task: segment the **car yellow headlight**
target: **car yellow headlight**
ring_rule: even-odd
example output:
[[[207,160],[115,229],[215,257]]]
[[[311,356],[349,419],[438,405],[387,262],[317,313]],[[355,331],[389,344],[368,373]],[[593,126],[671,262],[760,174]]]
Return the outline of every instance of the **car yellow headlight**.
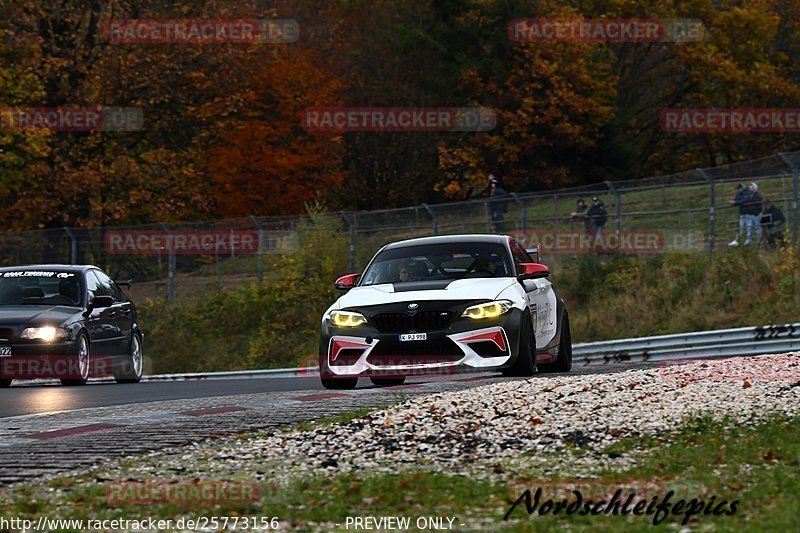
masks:
[[[512,307],[512,302],[505,300],[500,300],[477,305],[469,307],[463,312],[462,317],[468,317],[476,320],[488,318],[495,318],[509,311]]]
[[[331,323],[338,327],[355,327],[367,322],[366,317],[360,313],[347,311],[334,311],[330,313],[330,319]]]
[[[22,332],[20,336],[23,339],[32,340],[39,339],[47,342],[51,342],[57,339],[61,339],[66,338],[67,335],[65,330],[61,328],[57,328],[50,326],[43,327],[35,327],[25,328]]]

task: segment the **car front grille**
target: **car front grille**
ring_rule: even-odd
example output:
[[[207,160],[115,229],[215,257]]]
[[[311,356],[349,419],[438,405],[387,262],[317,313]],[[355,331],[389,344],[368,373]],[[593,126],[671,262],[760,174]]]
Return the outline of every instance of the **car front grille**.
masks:
[[[371,319],[376,328],[383,333],[406,333],[411,331],[422,332],[441,330],[445,329],[450,323],[454,312],[447,310],[432,310],[430,311],[423,311],[412,315],[405,313],[381,313],[374,315]]]
[[[11,328],[0,328],[0,340],[8,340],[11,338],[13,331]]]
[[[463,358],[464,354],[454,342],[447,338],[420,341],[410,341],[404,342],[388,340],[383,340],[379,342],[367,357],[367,361],[376,366],[385,366],[405,364],[419,364],[443,362],[454,362]]]

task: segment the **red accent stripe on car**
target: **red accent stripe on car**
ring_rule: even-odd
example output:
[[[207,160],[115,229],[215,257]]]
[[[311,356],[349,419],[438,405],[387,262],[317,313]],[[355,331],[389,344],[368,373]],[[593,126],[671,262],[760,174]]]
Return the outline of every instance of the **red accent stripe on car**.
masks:
[[[473,336],[461,339],[460,338],[460,342],[468,343],[472,342],[488,340],[494,342],[501,350],[506,351],[506,343],[501,331],[494,331],[492,332],[486,333]]]
[[[342,349],[349,348],[356,348],[368,346],[366,343],[360,343],[348,341],[338,340],[334,340],[333,345],[331,351],[331,362],[335,361],[338,355]]]

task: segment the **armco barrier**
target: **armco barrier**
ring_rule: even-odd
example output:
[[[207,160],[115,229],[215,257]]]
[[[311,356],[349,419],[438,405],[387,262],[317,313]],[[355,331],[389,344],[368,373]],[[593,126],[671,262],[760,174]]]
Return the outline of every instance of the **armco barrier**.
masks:
[[[575,365],[601,365],[611,363],[675,360],[697,358],[752,356],[762,354],[800,351],[800,323],[791,323],[664,335],[573,344],[573,361]],[[314,377],[318,371],[316,367],[291,368],[175,374],[166,374],[143,376],[143,382],[261,378]],[[97,383],[111,382],[114,378],[91,379]],[[37,380],[39,384],[47,380]]]
[[[800,350],[800,323],[792,323],[675,334],[575,344],[573,348],[573,362],[587,365],[629,361],[661,361],[669,359],[677,359],[701,357],[747,356],[768,353],[779,353]]]

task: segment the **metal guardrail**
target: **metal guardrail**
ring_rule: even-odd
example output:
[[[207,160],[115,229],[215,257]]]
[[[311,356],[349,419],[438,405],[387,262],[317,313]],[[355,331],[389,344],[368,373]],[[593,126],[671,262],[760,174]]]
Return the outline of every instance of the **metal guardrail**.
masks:
[[[675,360],[701,358],[753,356],[763,354],[800,351],[800,323],[789,323],[674,334],[573,344],[573,362],[577,365],[600,365],[614,363]],[[185,381],[202,380],[283,378],[290,377],[312,377],[318,375],[318,368],[308,367],[195,373],[146,375],[142,378],[143,382]],[[51,379],[30,380],[26,385],[55,384],[59,381]],[[92,378],[93,383],[114,382],[112,377]]]
[[[744,356],[771,353],[780,353],[800,350],[800,323],[792,323],[675,334],[584,343],[573,345],[573,359],[575,363],[589,365],[603,364],[612,362],[639,361],[658,361],[704,357],[717,357]]]
[[[800,323],[790,323],[663,335],[573,344],[573,359],[575,364],[598,365],[619,362],[659,361],[704,357],[731,357],[800,351]],[[180,374],[172,374],[145,376],[142,381],[167,381],[293,377],[301,376],[306,377],[318,375],[317,367]]]

